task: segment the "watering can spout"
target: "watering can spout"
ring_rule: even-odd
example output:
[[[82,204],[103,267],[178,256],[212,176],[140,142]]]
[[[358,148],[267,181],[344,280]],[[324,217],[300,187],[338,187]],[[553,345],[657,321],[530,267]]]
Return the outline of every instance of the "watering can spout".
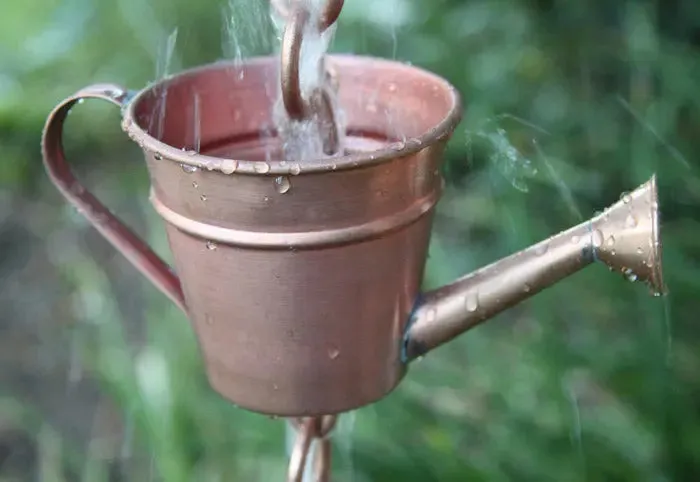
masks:
[[[602,262],[612,270],[621,273],[629,280],[645,282],[653,294],[658,295],[664,290],[661,265],[661,245],[659,235],[657,190],[655,176],[634,191],[623,195],[619,201],[600,214],[570,229],[476,271],[450,284],[425,294],[415,310],[405,337],[405,359],[411,360],[444,343],[596,261]]]

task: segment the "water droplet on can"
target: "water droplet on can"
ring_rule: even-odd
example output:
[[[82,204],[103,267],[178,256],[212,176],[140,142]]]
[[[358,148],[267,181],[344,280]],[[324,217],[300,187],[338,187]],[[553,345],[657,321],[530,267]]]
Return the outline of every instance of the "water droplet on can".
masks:
[[[192,181],[192,187],[196,189],[198,188],[198,184],[197,181]]]
[[[220,166],[221,171],[225,174],[232,174],[236,171],[237,167],[237,163],[235,160],[229,159],[224,159],[221,163],[221,168]]]
[[[631,203],[631,197],[629,193],[625,192],[624,191],[621,195],[620,199],[624,202],[622,203],[628,204],[630,201]]]
[[[281,194],[284,194],[290,191],[291,185],[290,181],[287,177],[283,176],[277,176],[274,181],[277,192]]]
[[[632,214],[629,214],[626,219],[625,222],[626,227],[631,228],[636,227],[637,225],[637,221],[636,217]]]
[[[153,155],[155,160],[157,160],[159,161],[163,159],[161,154],[157,152],[156,151]]]
[[[571,242],[573,244],[578,244],[580,241],[580,237],[576,235],[574,235],[573,237],[572,235]]]
[[[270,170],[270,166],[268,163],[264,162],[255,162],[254,166],[254,170],[256,173],[263,174],[268,173]]]
[[[299,175],[301,172],[301,168],[300,164],[296,163],[294,163],[290,166],[289,170],[290,174],[295,175]]]
[[[623,272],[627,279],[631,282],[635,282],[638,278],[638,277],[631,269],[627,268],[623,270]]]
[[[184,163],[181,163],[181,167],[184,172],[189,173],[194,173],[198,171],[198,167],[196,166]]]
[[[608,239],[606,245],[607,243],[607,246],[611,247],[615,245],[615,239],[613,235],[611,235]]]
[[[212,241],[207,241],[206,244],[206,248],[211,251],[218,249],[216,248],[218,247],[216,243]]]
[[[328,349],[328,357],[332,360],[333,360],[337,359],[340,354],[340,350],[336,347],[333,346]]]
[[[203,195],[200,195],[200,200],[204,202],[207,201],[207,196],[205,194],[201,194]]]

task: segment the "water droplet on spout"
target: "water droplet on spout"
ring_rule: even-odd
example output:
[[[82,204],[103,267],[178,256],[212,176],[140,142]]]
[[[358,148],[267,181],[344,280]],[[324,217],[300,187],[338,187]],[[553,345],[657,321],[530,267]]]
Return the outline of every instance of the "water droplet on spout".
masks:
[[[540,256],[545,254],[548,251],[549,247],[549,242],[545,242],[535,247],[535,254]]]
[[[467,294],[465,301],[465,307],[468,312],[472,313],[477,311],[479,307],[478,293],[475,292]]]
[[[328,350],[328,357],[332,360],[333,360],[337,359],[340,354],[340,350],[336,347],[330,347]]]
[[[592,237],[592,245],[596,248],[598,248],[602,246],[604,242],[604,236],[602,232],[597,229],[593,232]]]

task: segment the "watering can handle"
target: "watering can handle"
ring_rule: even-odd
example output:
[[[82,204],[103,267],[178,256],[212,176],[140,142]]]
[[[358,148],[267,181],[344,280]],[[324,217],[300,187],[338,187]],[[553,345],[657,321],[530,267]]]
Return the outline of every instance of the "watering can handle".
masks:
[[[93,98],[105,100],[122,108],[128,98],[128,91],[120,86],[109,84],[96,84],[80,90],[60,103],[49,115],[42,135],[42,152],[44,164],[50,178],[64,197],[119,251],[162,292],[181,309],[186,312],[186,307],[180,281],[168,264],[164,261],[142,240],[114,215],[92,194],[81,185],[72,173],[64,155],[62,139],[64,122],[69,111],[77,103],[84,99]]]

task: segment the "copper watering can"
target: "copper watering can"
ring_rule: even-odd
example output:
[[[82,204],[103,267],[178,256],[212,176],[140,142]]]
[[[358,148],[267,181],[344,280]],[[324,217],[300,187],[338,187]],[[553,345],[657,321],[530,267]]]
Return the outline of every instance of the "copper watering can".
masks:
[[[190,70],[133,94],[115,85],[93,85],[64,100],[49,116],[43,136],[44,167],[60,191],[121,252],[191,319],[200,344],[211,386],[226,398],[251,411],[284,416],[304,416],[339,413],[369,404],[387,395],[403,379],[410,361],[595,261],[647,283],[656,294],[663,290],[656,186],[654,177],[594,218],[432,292],[420,293],[434,209],[443,187],[439,169],[445,144],[459,122],[462,109],[457,91],[442,78],[415,67],[381,59],[336,55],[326,60],[337,76],[339,101],[347,118],[346,152],[339,157],[318,160],[280,161],[280,142],[270,130],[277,58],[255,58],[242,65],[219,63]],[[175,262],[175,272],[75,179],[64,157],[61,142],[63,123],[71,107],[83,98],[99,98],[122,107],[123,129],[143,149],[152,183],[151,202],[163,219]],[[192,113],[196,109],[201,120],[201,146],[192,145]]]

